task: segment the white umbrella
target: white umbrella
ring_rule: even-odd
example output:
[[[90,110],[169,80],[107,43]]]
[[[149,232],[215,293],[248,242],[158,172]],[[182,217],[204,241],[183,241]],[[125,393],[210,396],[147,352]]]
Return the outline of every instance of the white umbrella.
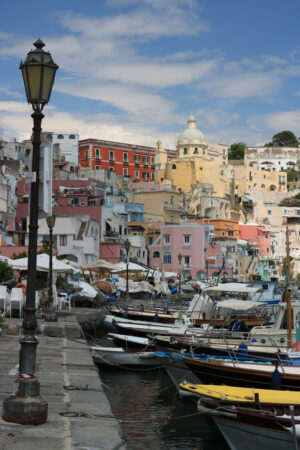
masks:
[[[133,272],[146,272],[149,270],[143,266],[139,266],[141,265],[135,263],[129,262],[128,267],[128,271]],[[120,263],[115,266],[119,266],[114,270],[112,270],[112,272],[117,273],[126,271],[127,269],[126,263]]]
[[[52,258],[53,272],[68,273],[66,272],[72,273],[76,273],[80,271],[69,264],[67,264],[53,256]],[[38,254],[37,257],[37,271],[49,272],[49,254]],[[28,270],[28,257],[14,260],[10,260],[9,265],[15,270]]]

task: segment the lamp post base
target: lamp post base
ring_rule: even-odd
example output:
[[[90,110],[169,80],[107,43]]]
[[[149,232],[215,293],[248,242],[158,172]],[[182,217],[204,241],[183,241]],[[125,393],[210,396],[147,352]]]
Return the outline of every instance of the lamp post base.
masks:
[[[35,378],[17,378],[17,392],[3,401],[3,406],[2,417],[4,421],[21,424],[36,425],[42,424],[47,421],[48,405],[39,394],[40,390],[40,382]]]

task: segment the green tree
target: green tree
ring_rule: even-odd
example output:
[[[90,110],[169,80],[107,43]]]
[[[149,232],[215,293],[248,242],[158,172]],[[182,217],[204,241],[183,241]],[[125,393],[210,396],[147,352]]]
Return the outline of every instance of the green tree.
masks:
[[[294,169],[290,168],[288,169],[283,169],[282,171],[286,172],[287,174],[287,182],[290,182],[294,180]]]
[[[238,142],[240,143],[234,143],[230,146],[228,154],[228,159],[231,160],[239,160],[244,159],[244,155],[246,146],[246,144],[242,142]]]
[[[290,131],[283,131],[274,135],[271,142],[267,144],[266,145],[266,146],[279,147],[297,147],[299,146],[299,142],[294,133]]]
[[[0,283],[2,283],[13,279],[13,270],[8,264],[6,261],[1,261],[0,259]]]

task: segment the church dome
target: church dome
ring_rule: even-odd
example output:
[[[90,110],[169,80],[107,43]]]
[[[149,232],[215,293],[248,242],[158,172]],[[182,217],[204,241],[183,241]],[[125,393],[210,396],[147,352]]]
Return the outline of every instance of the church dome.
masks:
[[[188,128],[183,131],[179,136],[177,143],[177,145],[187,144],[192,143],[206,143],[206,141],[204,135],[201,131],[196,128],[196,120],[193,115],[191,115],[188,120]]]

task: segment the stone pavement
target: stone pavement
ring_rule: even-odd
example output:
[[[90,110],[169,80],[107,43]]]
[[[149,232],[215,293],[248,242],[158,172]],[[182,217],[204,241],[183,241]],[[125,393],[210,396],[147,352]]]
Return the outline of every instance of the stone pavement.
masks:
[[[81,330],[77,322],[75,315],[71,314],[60,317],[58,323],[52,324],[39,320],[40,329],[51,335],[60,335],[68,337],[53,337],[42,334],[38,335],[39,343],[37,347],[37,375],[41,385],[40,389],[41,395],[48,403],[48,419],[47,423],[37,426],[12,424],[2,420],[2,404],[4,399],[16,391],[14,381],[18,372],[19,336],[15,334],[6,334],[18,331],[22,319],[5,319],[9,326],[0,337],[0,450],[61,450],[81,449],[86,450],[110,450],[125,449],[126,445],[122,438],[119,423],[112,413],[107,397],[103,391],[97,369],[94,365],[85,339],[80,338]]]

